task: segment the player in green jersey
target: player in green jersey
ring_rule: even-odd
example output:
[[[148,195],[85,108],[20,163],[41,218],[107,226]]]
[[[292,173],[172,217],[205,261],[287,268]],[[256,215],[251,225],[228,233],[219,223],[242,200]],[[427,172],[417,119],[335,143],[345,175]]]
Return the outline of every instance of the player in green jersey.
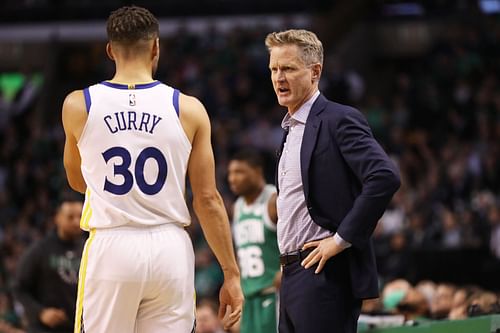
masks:
[[[245,296],[245,302],[242,316],[240,333],[270,333],[277,332],[276,289],[281,278],[276,230],[277,215],[276,206],[276,188],[266,183],[263,173],[263,162],[261,157],[258,153],[251,151],[241,151],[231,158],[228,168],[228,180],[232,192],[239,196],[234,205],[232,229],[241,273],[242,288]]]

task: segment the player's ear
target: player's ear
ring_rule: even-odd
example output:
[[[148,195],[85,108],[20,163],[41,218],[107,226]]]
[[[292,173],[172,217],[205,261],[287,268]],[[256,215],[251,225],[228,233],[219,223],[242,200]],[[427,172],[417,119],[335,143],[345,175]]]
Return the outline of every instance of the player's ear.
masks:
[[[106,52],[109,58],[114,61],[115,59],[112,48],[111,44],[108,42],[106,45]]]
[[[159,42],[159,38],[156,38],[154,41],[152,49],[152,59],[159,58],[160,51]]]

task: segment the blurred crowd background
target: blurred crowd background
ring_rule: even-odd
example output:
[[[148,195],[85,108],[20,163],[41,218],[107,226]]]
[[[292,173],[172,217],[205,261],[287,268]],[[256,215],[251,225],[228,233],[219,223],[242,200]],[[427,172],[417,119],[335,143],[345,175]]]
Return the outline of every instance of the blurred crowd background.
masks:
[[[368,7],[358,1],[325,3],[313,0],[316,11],[281,14],[279,18],[260,16],[246,25],[235,15],[224,29],[217,25],[217,19],[206,17],[202,29],[188,17],[174,17],[175,23],[169,32],[162,34],[160,63],[156,78],[200,99],[204,103],[211,118],[218,185],[230,213],[233,200],[226,179],[227,159],[240,148],[251,146],[259,149],[267,160],[266,176],[272,184],[276,152],[282,136],[280,124],[286,110],[277,105],[268,70],[268,54],[263,42],[267,33],[276,29],[304,26],[317,32],[325,47],[325,60],[320,89],[330,99],[357,107],[365,114],[377,139],[400,167],[403,185],[379,223],[374,236],[382,291],[398,278],[399,297],[392,296],[392,304],[383,298],[379,304],[367,304],[365,311],[410,311],[402,305],[416,293],[424,308],[412,304],[409,308],[428,318],[462,318],[468,315],[497,310],[500,275],[500,25],[498,1],[435,1],[433,5],[378,1]],[[24,36],[13,24],[0,25],[0,94],[0,332],[22,332],[22,311],[10,292],[17,265],[25,249],[52,228],[54,208],[68,188],[62,163],[64,136],[60,120],[62,101],[68,92],[111,78],[114,64],[104,55],[105,40],[95,37],[71,39],[61,33],[37,40],[29,36],[27,41],[6,38],[12,31]],[[193,215],[191,233],[196,252],[196,288],[199,299],[214,298],[222,281],[222,275]],[[25,12],[30,13],[54,3],[46,1],[25,1]],[[445,298],[449,307],[433,313],[432,303]],[[18,7],[8,0],[0,8],[21,16]],[[462,307],[461,316],[451,315],[455,296]],[[488,291],[487,301],[478,302],[478,292]],[[168,10],[160,11],[160,6],[156,15],[170,15]],[[41,20],[32,13],[32,21]],[[97,27],[104,30],[104,20]]]

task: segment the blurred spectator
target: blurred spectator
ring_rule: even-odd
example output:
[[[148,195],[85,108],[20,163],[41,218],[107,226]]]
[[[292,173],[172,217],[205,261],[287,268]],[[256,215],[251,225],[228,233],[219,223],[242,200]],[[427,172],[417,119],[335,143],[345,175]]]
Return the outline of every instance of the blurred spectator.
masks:
[[[363,300],[361,311],[361,313],[365,314],[376,315],[384,313],[384,306],[380,297],[379,298],[371,299],[367,299]]]
[[[429,307],[426,299],[424,295],[418,289],[414,288],[410,288],[405,296],[398,305],[397,308],[398,312],[404,315],[407,320],[412,320],[428,316],[429,312]]]
[[[224,330],[222,328],[222,324],[218,317],[218,306],[214,300],[206,298],[200,300],[196,308],[196,326],[195,333],[224,333]]]
[[[480,316],[489,314],[500,313],[500,304],[497,296],[492,292],[485,291],[481,291],[472,295],[470,298],[467,310],[468,317]]]
[[[20,329],[19,328],[21,324],[21,320],[20,319],[14,310],[12,302],[10,295],[6,292],[2,290],[0,293],[0,332],[5,333],[25,333],[25,331]]]
[[[59,206],[54,219],[56,229],[41,240],[31,246],[24,255],[18,268],[15,291],[16,297],[22,304],[27,316],[30,333],[45,333],[49,332],[68,333],[73,331],[77,290],[78,272],[84,241],[83,233],[79,227],[83,204],[80,199],[65,199]]]
[[[437,286],[435,285],[437,284],[432,281],[428,280],[422,280],[416,284],[415,288],[421,292],[423,294],[426,299],[429,306],[433,303],[433,301],[435,294]]]
[[[408,281],[402,279],[397,279],[387,283],[384,287],[382,293],[382,303],[378,300],[372,300],[363,304],[362,312],[377,316],[384,315],[403,315],[406,321],[412,320],[417,322],[442,319],[448,319],[452,320],[463,319],[470,317],[498,313],[500,313],[500,304],[498,296],[494,293],[490,291],[486,291],[474,285],[469,285],[458,287],[448,283],[437,284],[428,280],[419,282],[414,288]]]
[[[405,320],[410,320],[425,316],[427,316],[429,312],[429,305],[425,296],[419,289],[413,287],[408,281],[402,279],[398,279],[390,282],[385,286],[382,293],[384,309],[391,313],[404,315]]]
[[[472,286],[467,286],[456,289],[456,290],[453,296],[452,305],[451,309],[447,317],[452,320],[466,319],[468,315],[468,307],[473,295],[483,292],[478,287]]]
[[[437,285],[435,293],[430,306],[430,314],[433,319],[442,319],[447,318],[449,313],[452,308],[454,294],[457,288],[451,284],[443,283],[438,285]]]
[[[492,205],[488,211],[488,220],[491,226],[491,234],[489,243],[491,251],[496,258],[500,261],[500,210],[498,206]]]
[[[446,249],[455,248],[459,248],[462,244],[462,235],[460,225],[459,225],[455,214],[451,211],[445,208],[441,210],[440,218],[442,222],[442,240],[441,238],[442,247]]]
[[[397,307],[397,306],[406,295],[411,288],[411,284],[407,281],[403,279],[397,279],[387,283],[384,287],[381,294],[384,310],[390,312],[395,312]]]

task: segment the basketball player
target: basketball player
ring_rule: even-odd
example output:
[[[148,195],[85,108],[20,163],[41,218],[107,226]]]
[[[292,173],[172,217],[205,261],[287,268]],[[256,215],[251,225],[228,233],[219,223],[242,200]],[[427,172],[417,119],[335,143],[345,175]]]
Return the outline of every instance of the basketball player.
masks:
[[[91,232],[82,256],[78,291],[75,332],[98,333],[118,332],[122,333],[193,332],[195,319],[194,256],[192,245],[184,227],[190,224],[190,217],[185,200],[185,178],[188,174],[193,193],[193,204],[207,240],[222,267],[225,279],[220,291],[219,317],[225,317],[226,328],[232,326],[240,317],[243,300],[227,215],[215,184],[214,159],[210,139],[210,123],[203,105],[195,98],[182,94],[177,90],[153,79],[159,59],[159,27],[156,18],[146,9],[134,6],[120,8],[112,13],[107,22],[108,43],[106,49],[108,56],[115,62],[116,72],[112,79],[69,94],[64,102],[62,116],[66,137],[64,153],[64,163],[69,183],[72,188],[87,195],[80,227]]]
[[[266,185],[265,179],[263,175],[263,164],[261,156],[255,152],[249,151],[241,151],[233,156],[228,167],[228,180],[232,191],[239,196],[234,205],[233,222],[233,233],[241,272],[242,286],[246,301],[243,311],[240,333],[271,333],[277,331],[277,322],[276,285],[281,277],[276,230],[277,215],[276,206],[276,188],[272,185]]]

